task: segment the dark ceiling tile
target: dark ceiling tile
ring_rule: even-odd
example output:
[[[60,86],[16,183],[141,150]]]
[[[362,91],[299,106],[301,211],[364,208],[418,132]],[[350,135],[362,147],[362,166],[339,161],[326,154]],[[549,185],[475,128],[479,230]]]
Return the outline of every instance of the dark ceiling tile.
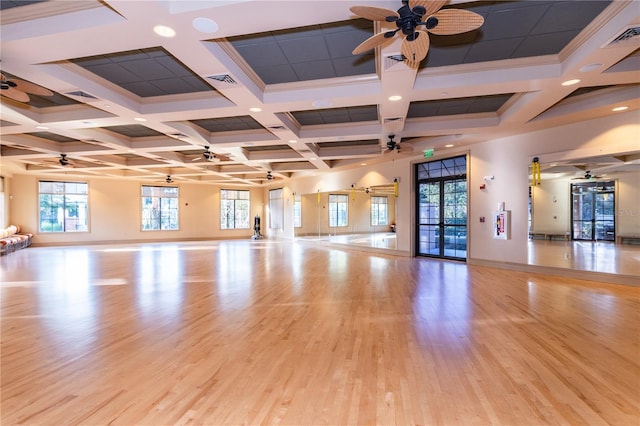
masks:
[[[235,48],[238,52],[247,62],[252,68],[263,67],[286,64],[288,63],[287,59],[280,47],[277,43],[265,43],[263,44],[255,44],[242,46]]]
[[[464,63],[465,58],[471,46],[472,45],[461,45],[457,46],[453,46],[443,47],[433,46],[429,49],[426,60],[426,67],[433,67],[453,65]]]
[[[84,58],[74,59],[72,62],[87,69],[105,79],[128,90],[141,97],[159,96],[163,95],[207,91],[213,91],[213,88],[162,48],[148,48]],[[189,78],[189,84],[179,80]],[[176,79],[175,83],[167,83],[171,79]]]
[[[366,54],[333,59],[333,64],[336,76],[343,77],[358,75],[371,74],[375,73],[375,57],[373,51]]]
[[[288,61],[293,64],[302,62],[326,60],[329,59],[329,54],[324,39],[320,37],[315,38],[309,37],[301,38],[287,40],[282,40],[279,44]]]
[[[163,134],[145,126],[136,124],[128,125],[111,126],[103,127],[103,129],[126,136],[131,138],[142,137],[158,136],[162,136]]]
[[[568,31],[527,37],[518,47],[513,53],[512,57],[515,58],[539,56],[559,53],[579,32],[577,29],[573,31]]]
[[[465,63],[471,63],[489,61],[506,59],[510,58],[513,53],[522,42],[523,38],[514,38],[512,39],[501,39],[476,43],[471,46],[465,58]]]
[[[47,1],[48,0],[1,0],[0,3],[0,10],[6,10],[17,7],[40,3]]]
[[[296,63],[291,64],[291,65],[299,80],[300,81],[304,81],[328,78],[337,77],[331,60],[325,60],[323,61],[319,61]]]
[[[513,95],[511,94],[496,95],[437,100],[414,102],[410,104],[407,118],[420,118],[438,116],[476,113],[497,112],[502,105]]]
[[[299,80],[290,64],[283,64],[281,65],[277,65],[264,67],[260,66],[258,67],[254,67],[254,71],[258,74],[265,84],[274,84],[285,83]]]
[[[511,38],[526,36],[536,25],[551,6],[549,3],[539,4],[534,1],[526,2],[531,6],[514,9],[508,9],[492,12],[485,18],[485,22],[482,26],[482,41],[501,39],[506,37]]]
[[[27,133],[27,134],[41,138],[53,141],[62,143],[69,142],[76,142],[77,140],[72,138],[68,138],[68,137],[51,132],[33,132],[31,133]]]
[[[578,7],[574,1],[558,1],[552,3],[551,7],[544,17],[532,30],[532,34],[540,34],[573,30],[581,30],[609,5],[610,1],[591,1],[581,2]]]
[[[96,65],[92,65],[84,67],[93,73],[98,75],[113,83],[120,85],[124,83],[139,81],[139,77],[133,73],[117,64],[109,62],[104,64]]]
[[[191,122],[210,132],[238,131],[245,130],[264,129],[263,126],[250,116],[241,116],[239,117],[211,118],[207,119],[193,120]]]
[[[296,27],[283,30],[276,31],[272,33],[274,38],[279,42],[290,40],[295,40],[308,37],[317,38],[322,38],[322,33],[321,29],[319,25],[312,25],[310,26]]]

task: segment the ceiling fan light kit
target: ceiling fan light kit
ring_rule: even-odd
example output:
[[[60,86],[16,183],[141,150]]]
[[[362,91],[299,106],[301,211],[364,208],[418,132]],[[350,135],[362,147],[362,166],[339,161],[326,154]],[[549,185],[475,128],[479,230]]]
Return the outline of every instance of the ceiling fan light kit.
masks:
[[[402,0],[402,6],[396,11],[382,8],[365,6],[355,6],[350,9],[352,13],[362,18],[375,21],[395,23],[396,29],[375,34],[364,41],[353,50],[352,54],[360,54],[384,44],[398,33],[402,33],[401,51],[407,65],[412,68],[418,68],[420,62],[426,58],[430,44],[428,33],[439,35],[453,35],[475,30],[484,24],[484,17],[474,12],[458,9],[448,9],[440,10],[448,0]]]

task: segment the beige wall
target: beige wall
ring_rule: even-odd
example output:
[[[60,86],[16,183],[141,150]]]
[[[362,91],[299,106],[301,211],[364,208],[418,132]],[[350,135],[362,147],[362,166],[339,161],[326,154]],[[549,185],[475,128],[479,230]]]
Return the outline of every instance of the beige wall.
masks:
[[[180,208],[179,215],[179,231],[141,231],[141,183],[127,180],[89,179],[70,178],[61,176],[56,179],[72,181],[86,181],[89,185],[89,232],[65,233],[38,233],[38,177],[29,175],[14,175],[10,180],[11,201],[9,210],[10,222],[21,225],[24,230],[34,234],[34,245],[95,242],[142,241],[189,239],[249,238],[253,233],[253,229],[231,230],[221,230],[219,205],[220,189],[209,185],[178,183]],[[263,190],[255,187],[251,192],[251,219],[257,214],[264,217]]]

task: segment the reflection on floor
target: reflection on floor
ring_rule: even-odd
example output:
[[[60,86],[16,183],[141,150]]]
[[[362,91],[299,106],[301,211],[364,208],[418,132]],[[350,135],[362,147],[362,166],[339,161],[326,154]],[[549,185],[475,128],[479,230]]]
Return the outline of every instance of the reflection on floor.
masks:
[[[320,241],[335,244],[343,244],[364,247],[379,248],[383,249],[396,250],[396,234],[392,232],[378,232],[380,233],[364,234],[352,234],[309,236],[297,237],[304,240]]]
[[[537,265],[606,273],[640,276],[640,245],[616,244],[611,242],[565,241],[529,240],[528,245],[528,264]]]

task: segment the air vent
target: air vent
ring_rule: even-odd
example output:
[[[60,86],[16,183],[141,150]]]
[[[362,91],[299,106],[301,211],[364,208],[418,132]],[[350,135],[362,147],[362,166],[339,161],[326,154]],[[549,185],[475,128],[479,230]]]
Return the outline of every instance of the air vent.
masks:
[[[220,75],[208,76],[207,78],[229,85],[236,85],[238,84],[230,75],[226,74],[222,75]]]
[[[275,131],[279,131],[286,130],[286,128],[284,126],[280,125],[277,125],[273,126],[268,126],[267,128],[270,130]]]
[[[71,91],[73,92],[68,92],[64,94],[71,96],[80,97],[88,99],[98,99],[98,98],[85,92],[81,91]]]
[[[386,118],[382,121],[385,123],[402,123],[403,121],[403,117],[393,117],[391,118]]]
[[[384,57],[384,70],[389,70],[393,68],[402,69],[409,69],[404,62],[406,58],[401,54],[397,55],[392,55]]]
[[[635,26],[631,26],[624,29],[616,36],[608,42],[606,43],[605,47],[616,47],[620,45],[629,43],[634,42],[638,43],[640,40],[640,27]]]

